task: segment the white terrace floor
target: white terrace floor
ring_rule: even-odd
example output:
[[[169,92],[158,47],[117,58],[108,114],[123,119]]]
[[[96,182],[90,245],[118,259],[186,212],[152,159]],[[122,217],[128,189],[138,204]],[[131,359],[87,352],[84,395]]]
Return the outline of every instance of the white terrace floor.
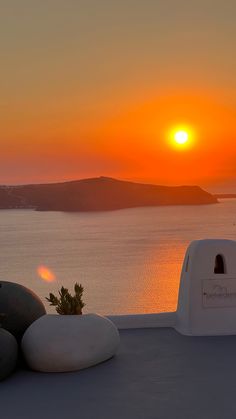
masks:
[[[236,419],[236,336],[208,337],[183,337],[171,328],[155,328],[153,329],[139,329],[121,330],[121,345],[118,355],[114,358],[95,367],[73,373],[49,374],[20,370],[6,380],[0,383],[0,419],[64,419],[68,418],[95,419],[228,419]]]

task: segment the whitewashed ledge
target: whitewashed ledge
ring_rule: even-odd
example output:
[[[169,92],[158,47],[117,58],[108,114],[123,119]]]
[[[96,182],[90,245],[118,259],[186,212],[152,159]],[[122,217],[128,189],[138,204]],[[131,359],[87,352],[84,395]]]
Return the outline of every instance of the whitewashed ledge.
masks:
[[[117,327],[119,329],[131,329],[152,328],[156,328],[175,327],[176,321],[176,312],[166,312],[164,313],[144,314],[122,315],[117,315],[107,316],[107,318],[111,320]]]

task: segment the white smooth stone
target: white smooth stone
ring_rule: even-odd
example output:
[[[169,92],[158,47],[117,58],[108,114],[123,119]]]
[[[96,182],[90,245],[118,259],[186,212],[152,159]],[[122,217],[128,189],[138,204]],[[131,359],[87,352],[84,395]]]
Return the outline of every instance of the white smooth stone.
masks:
[[[104,361],[110,358],[116,353],[120,341],[118,329],[109,319],[95,314],[84,314],[82,315],[44,315],[33,323],[26,331],[22,340],[22,348],[27,364],[34,370],[44,372],[59,372],[74,371],[89,367]]]

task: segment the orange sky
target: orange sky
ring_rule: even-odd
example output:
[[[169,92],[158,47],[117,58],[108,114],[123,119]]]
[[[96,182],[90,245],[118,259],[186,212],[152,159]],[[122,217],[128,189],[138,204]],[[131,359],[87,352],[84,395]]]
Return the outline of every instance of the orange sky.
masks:
[[[166,184],[198,184],[211,190],[236,191],[235,163],[236,159],[236,82],[235,78],[236,60],[234,51],[236,47],[235,2],[216,0],[200,0],[193,5],[185,0],[174,1],[130,0],[126,2],[102,0],[85,2],[54,0],[37,5],[28,0],[20,2],[15,0],[3,6],[0,25],[4,34],[0,42],[3,52],[1,86],[0,141],[0,183],[16,183],[47,182],[103,175],[138,181]],[[192,147],[180,150],[170,146],[168,136],[170,129],[181,124],[187,125],[195,132]]]
[[[98,134],[98,153],[100,147],[115,161],[123,160],[126,165],[123,170],[126,177],[131,177],[134,172],[137,179],[145,178],[150,181],[172,184],[177,183],[198,183],[205,184],[217,181],[223,181],[233,177],[236,154],[235,139],[235,128],[236,112],[220,100],[217,93],[213,92],[208,96],[206,92],[166,94],[164,96],[160,96],[155,100],[146,101],[139,106],[134,106],[112,120],[106,121]],[[170,130],[181,123],[188,126],[194,133],[193,144],[187,149],[181,148],[177,149],[170,144],[168,135]]]

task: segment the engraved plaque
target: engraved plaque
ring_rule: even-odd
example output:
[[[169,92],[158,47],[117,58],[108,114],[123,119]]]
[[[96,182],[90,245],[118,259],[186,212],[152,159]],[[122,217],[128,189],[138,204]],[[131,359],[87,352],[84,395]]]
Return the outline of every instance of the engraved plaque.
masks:
[[[219,308],[236,307],[236,279],[204,279],[202,282],[202,299],[204,308]]]

